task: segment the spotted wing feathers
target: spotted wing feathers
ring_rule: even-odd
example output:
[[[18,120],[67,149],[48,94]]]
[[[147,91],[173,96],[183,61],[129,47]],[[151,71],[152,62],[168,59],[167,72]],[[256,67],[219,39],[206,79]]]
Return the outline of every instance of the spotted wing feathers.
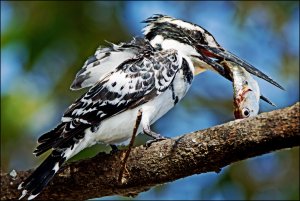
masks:
[[[116,68],[123,62],[134,57],[136,55],[143,52],[143,50],[149,48],[148,42],[141,38],[134,38],[131,42],[127,43],[122,43],[118,45],[111,43],[109,47],[102,48],[98,48],[94,55],[93,55],[87,59],[82,68],[77,74],[70,88],[70,89],[74,90],[78,90],[84,88],[93,86],[97,82],[106,74],[112,71]]]
[[[98,83],[94,86],[79,100],[72,105],[70,107],[64,114],[64,118],[74,118],[74,117],[82,119],[87,122],[93,124],[127,109],[136,105],[151,99],[166,90],[172,81],[182,62],[182,58],[178,55],[176,51],[168,50],[169,51],[159,52],[152,54],[144,54],[138,57],[125,61],[117,68],[106,76]]]

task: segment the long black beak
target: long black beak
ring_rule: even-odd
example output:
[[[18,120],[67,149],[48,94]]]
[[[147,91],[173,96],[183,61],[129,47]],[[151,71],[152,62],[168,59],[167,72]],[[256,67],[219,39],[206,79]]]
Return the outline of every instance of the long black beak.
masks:
[[[277,106],[273,103],[273,102],[263,95],[261,93],[260,99],[275,107]]]
[[[250,64],[243,60],[238,57],[232,53],[223,49],[224,48],[218,47],[213,47],[205,45],[198,45],[197,48],[198,51],[201,55],[201,59],[208,64],[214,68],[217,72],[223,76],[228,79],[229,77],[228,73],[226,71],[223,66],[219,63],[224,60],[233,62],[242,67],[247,71],[252,74],[262,79],[263,79],[277,87],[283,90],[285,90],[283,87],[271,78]]]

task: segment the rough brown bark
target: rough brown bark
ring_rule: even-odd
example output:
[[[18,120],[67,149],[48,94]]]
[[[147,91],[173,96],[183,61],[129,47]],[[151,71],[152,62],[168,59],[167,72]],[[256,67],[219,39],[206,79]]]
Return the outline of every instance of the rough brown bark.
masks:
[[[228,122],[228,123],[210,128],[205,130],[193,132],[179,137],[175,139],[166,140],[153,144],[147,149],[143,146],[133,148],[127,162],[127,167],[128,173],[124,179],[122,184],[117,182],[121,163],[120,159],[125,151],[121,151],[113,155],[100,153],[93,158],[67,164],[64,167],[48,186],[37,198],[40,200],[44,199],[51,200],[86,200],[86,199],[112,195],[134,196],[140,192],[145,191],[155,185],[171,181],[191,175],[212,171],[219,172],[221,168],[234,162],[284,148],[291,148],[300,144],[299,102],[293,106],[270,112],[261,114],[253,118]],[[6,173],[1,174],[1,199],[10,199],[15,200],[20,196],[20,192],[16,189],[19,183],[33,171],[19,171],[14,178]]]

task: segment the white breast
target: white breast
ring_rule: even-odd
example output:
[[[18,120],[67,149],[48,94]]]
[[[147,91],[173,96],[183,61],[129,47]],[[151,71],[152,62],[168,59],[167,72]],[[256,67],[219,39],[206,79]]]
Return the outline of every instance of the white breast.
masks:
[[[94,140],[98,142],[102,142],[108,144],[119,144],[123,143],[126,144],[126,141],[131,138],[139,108],[143,110],[143,115],[147,115],[150,119],[151,124],[153,123],[171,109],[174,105],[172,98],[172,94],[169,89],[152,100],[144,104],[133,109],[130,109],[103,121],[100,126],[96,133],[93,133],[89,130],[86,131],[88,135],[93,135],[97,137]],[[142,130],[142,125],[140,125],[138,129],[139,134]]]

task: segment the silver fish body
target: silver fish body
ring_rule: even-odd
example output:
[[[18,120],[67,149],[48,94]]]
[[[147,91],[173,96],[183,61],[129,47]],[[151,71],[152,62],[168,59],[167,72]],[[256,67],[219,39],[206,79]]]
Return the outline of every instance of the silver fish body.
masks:
[[[243,68],[237,65],[232,62],[226,61],[221,62],[221,63],[226,69],[229,73],[233,81],[234,97],[234,115],[236,119],[248,118],[249,117],[255,116],[257,115],[259,111],[260,89],[258,84],[256,80],[253,79],[249,72],[248,72]]]

